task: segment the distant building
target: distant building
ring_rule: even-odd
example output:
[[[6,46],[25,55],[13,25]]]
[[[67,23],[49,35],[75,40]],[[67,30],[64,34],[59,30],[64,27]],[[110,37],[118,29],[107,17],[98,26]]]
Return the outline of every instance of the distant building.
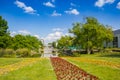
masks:
[[[113,47],[118,48],[120,48],[120,29],[116,30],[115,29],[114,33],[113,46]]]
[[[113,31],[114,37],[113,36],[113,41],[109,43],[108,42],[108,47],[119,48],[120,48],[120,29]],[[105,48],[106,47],[106,43],[104,43]]]

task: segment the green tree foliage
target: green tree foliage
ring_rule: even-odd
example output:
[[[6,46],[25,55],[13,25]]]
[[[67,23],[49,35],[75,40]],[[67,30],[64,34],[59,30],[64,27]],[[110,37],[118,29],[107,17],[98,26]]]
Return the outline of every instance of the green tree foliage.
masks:
[[[56,42],[58,43],[57,47],[62,49],[66,49],[71,46],[72,46],[72,40],[73,38],[69,36],[63,36]],[[54,45],[55,45],[55,44],[54,43]]]
[[[11,46],[11,39],[12,39],[10,35],[9,35],[7,21],[6,20],[1,17],[3,16],[0,16],[0,48],[5,48],[9,47],[10,44]]]
[[[7,30],[8,28],[7,21],[6,20],[1,17],[3,16],[0,16],[0,36],[2,36],[7,35],[5,34],[9,32]]]
[[[103,47],[103,43],[106,42],[108,43],[109,42],[113,40],[113,33],[111,28],[107,26],[103,26],[105,25],[99,23],[96,18],[91,17],[87,17],[86,20],[86,22],[84,24],[80,23],[76,23],[74,24],[72,29],[69,30],[69,32],[74,34],[75,35],[75,39],[74,41],[75,43],[80,45],[84,48],[85,48],[88,54],[90,54],[92,50],[92,49],[97,48],[97,49]]]
[[[38,51],[40,47],[41,44],[42,46],[42,42],[40,40],[33,36],[29,35],[23,35],[17,34],[19,35],[15,35],[13,39],[13,43],[11,47],[15,49],[16,50],[17,49],[24,48],[28,48],[30,50]]]
[[[55,41],[51,43],[51,44],[53,48],[57,48],[57,42]]]
[[[12,43],[12,37],[8,35],[3,35],[5,36],[0,36],[0,48],[5,48],[3,49],[8,48],[9,48]]]

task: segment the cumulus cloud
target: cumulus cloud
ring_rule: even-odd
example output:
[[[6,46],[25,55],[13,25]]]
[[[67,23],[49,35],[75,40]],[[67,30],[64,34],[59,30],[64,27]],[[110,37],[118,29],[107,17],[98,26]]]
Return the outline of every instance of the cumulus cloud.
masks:
[[[106,4],[111,4],[115,2],[115,0],[98,0],[95,2],[95,6],[100,7],[102,7]]]
[[[117,7],[119,10],[120,8],[120,2],[118,2]]]
[[[51,2],[47,2],[42,4],[48,7],[54,7],[56,6],[51,3]]]
[[[40,39],[40,36],[38,35],[33,35],[37,38]]]
[[[44,38],[45,43],[53,42],[54,41],[61,38],[61,36],[65,35],[63,33],[59,31],[54,31],[56,32],[50,33]]]
[[[70,9],[72,10],[65,11],[65,13],[70,14],[79,15],[81,13],[76,9]]]
[[[55,11],[54,10],[51,16],[61,16],[63,14],[59,13],[58,13]]]
[[[26,30],[21,30],[17,31],[11,31],[10,34],[12,37],[18,34],[25,35],[31,35],[39,39],[41,39],[39,35],[36,34],[34,35],[30,32]]]
[[[20,30],[19,29],[18,34],[28,35],[31,34],[29,31],[25,30]]]
[[[70,35],[70,34],[66,32],[65,33],[63,29],[59,28],[55,28],[51,30],[54,31],[50,33],[45,37],[43,38],[46,44],[57,40],[61,38],[61,37],[66,35]]]
[[[25,3],[21,2],[17,0],[13,3],[17,5],[17,7],[22,8],[23,9],[25,13],[34,14],[38,15],[40,14],[36,13],[36,9],[35,11],[31,6],[26,6]]]

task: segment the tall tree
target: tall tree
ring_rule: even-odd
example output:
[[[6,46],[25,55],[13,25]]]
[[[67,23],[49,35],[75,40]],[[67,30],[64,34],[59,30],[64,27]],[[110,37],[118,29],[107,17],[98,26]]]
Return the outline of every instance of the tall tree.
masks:
[[[0,16],[0,36],[3,36],[7,34],[8,32],[7,28],[8,29],[7,21],[6,20],[1,17],[3,16]]]
[[[58,43],[57,47],[59,48],[66,49],[71,46],[72,46],[72,40],[73,38],[69,36],[63,36],[56,42]]]
[[[15,35],[13,39],[12,49],[13,47],[16,51],[16,49],[25,48],[36,51],[40,50],[39,49],[41,45],[42,47],[42,42],[40,40],[33,36],[29,35],[23,35],[17,34],[19,35]]]
[[[5,48],[9,47],[9,46],[11,43],[11,39],[12,39],[10,35],[9,35],[7,21],[6,20],[1,17],[3,16],[0,16],[0,48]]]
[[[106,26],[103,26],[105,25],[99,23],[96,18],[91,17],[87,17],[86,20],[87,21],[83,24],[81,23],[76,23],[74,24],[72,29],[69,30],[69,32],[74,34],[75,36],[76,43],[77,43],[82,46],[82,47],[86,49],[87,53],[89,54],[91,53],[93,48],[98,48],[96,49],[103,47],[103,43],[106,41],[108,42],[112,41],[113,37],[112,29],[110,27]]]

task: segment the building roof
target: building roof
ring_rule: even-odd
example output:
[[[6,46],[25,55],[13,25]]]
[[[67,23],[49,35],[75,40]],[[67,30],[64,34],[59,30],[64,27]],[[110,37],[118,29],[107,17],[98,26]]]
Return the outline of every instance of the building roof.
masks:
[[[119,34],[120,34],[120,29],[114,31],[114,35]]]

